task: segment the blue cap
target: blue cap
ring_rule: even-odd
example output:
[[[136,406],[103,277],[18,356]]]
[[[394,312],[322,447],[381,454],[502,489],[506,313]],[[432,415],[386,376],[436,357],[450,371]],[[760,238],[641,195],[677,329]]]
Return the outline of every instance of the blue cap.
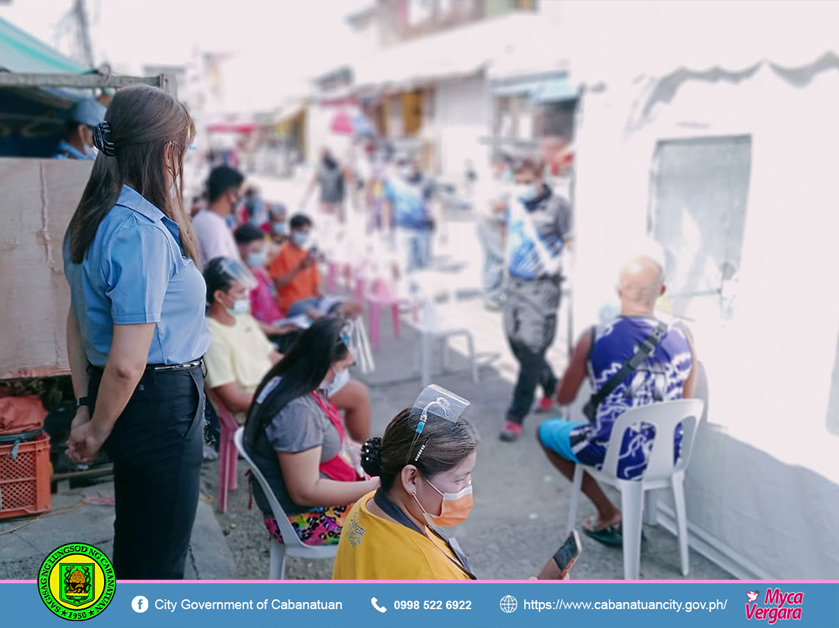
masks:
[[[94,99],[86,99],[76,102],[73,106],[65,115],[66,120],[92,127],[99,125],[104,119],[106,108]]]

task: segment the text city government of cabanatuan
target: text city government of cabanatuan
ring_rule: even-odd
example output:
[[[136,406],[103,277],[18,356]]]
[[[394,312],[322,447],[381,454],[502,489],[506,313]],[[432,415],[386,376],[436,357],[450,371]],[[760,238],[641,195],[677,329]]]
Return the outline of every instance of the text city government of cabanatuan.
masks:
[[[252,600],[244,601],[208,602],[184,599],[179,602],[166,599],[157,599],[154,604],[155,609],[174,611],[180,609],[191,611],[198,610],[265,610],[269,608],[273,610],[342,610],[342,602],[326,602],[321,600],[300,602],[290,600],[268,599],[256,601]]]

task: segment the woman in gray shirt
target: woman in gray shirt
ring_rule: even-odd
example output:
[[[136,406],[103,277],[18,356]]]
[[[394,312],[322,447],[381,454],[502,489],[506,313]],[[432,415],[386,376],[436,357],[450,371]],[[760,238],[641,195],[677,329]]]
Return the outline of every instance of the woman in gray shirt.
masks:
[[[334,544],[338,542],[346,514],[357,499],[378,487],[378,479],[367,479],[354,468],[345,449],[344,425],[340,414],[327,400],[330,390],[348,376],[348,368],[355,362],[350,346],[349,324],[338,318],[322,318],[302,334],[282,360],[269,372],[257,390],[245,426],[244,439],[245,447],[273,490],[274,494],[302,542],[309,545]],[[261,486],[253,484],[254,497],[265,518],[266,527],[277,540],[282,542],[278,526]]]

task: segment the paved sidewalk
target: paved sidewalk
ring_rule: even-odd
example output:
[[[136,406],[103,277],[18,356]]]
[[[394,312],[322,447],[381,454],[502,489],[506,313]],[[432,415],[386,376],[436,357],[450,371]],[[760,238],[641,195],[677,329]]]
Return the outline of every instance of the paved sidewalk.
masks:
[[[17,519],[0,522],[0,579],[36,579],[41,563],[52,550],[66,543],[83,542],[93,545],[112,558],[114,509],[112,482],[103,482],[96,485],[52,495],[52,512],[37,519]],[[233,559],[211,506],[202,494],[198,507],[185,574],[185,579],[233,579],[237,577]]]

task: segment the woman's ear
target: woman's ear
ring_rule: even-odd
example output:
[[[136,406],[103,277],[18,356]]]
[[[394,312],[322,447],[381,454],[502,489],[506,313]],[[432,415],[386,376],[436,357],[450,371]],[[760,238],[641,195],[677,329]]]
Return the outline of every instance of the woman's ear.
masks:
[[[213,294],[213,297],[215,302],[219,302],[223,304],[223,297],[225,296],[225,292],[223,290],[219,289],[220,290],[216,290]]]
[[[402,470],[400,475],[403,487],[409,494],[414,494],[417,490],[417,486],[419,478],[419,473],[416,467],[412,465],[406,465]]]

